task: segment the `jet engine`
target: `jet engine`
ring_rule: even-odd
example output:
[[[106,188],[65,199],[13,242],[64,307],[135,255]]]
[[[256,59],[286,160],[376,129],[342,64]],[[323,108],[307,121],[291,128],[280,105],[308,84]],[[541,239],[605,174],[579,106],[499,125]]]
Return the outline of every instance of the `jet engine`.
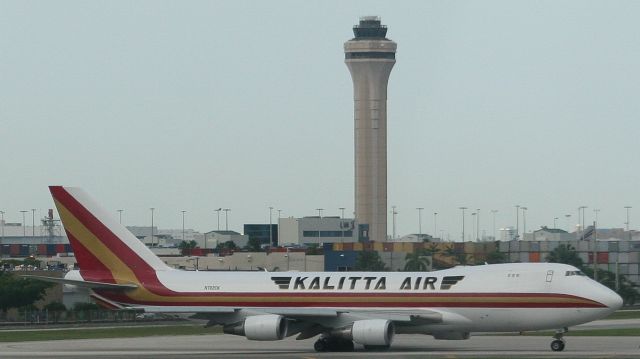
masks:
[[[382,319],[369,319],[367,320],[360,320],[353,323],[351,327],[340,329],[331,333],[331,335],[345,339],[352,340],[360,344],[367,346],[388,346],[391,344],[395,332],[393,324],[391,321]]]
[[[287,330],[287,320],[283,317],[279,315],[256,315],[245,318],[242,322],[224,326],[223,331],[225,334],[229,334],[245,336],[248,340],[267,341],[280,340],[285,337]]]

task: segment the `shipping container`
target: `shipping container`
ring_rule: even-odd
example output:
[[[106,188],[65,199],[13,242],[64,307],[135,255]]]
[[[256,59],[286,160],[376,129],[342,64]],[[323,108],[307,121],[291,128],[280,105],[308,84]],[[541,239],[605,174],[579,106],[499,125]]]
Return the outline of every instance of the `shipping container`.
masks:
[[[359,243],[353,243],[353,251],[362,251],[363,249],[363,243],[357,242]],[[349,250],[346,247],[347,247],[347,243],[346,245],[345,243],[345,250]]]
[[[630,249],[630,243],[627,241],[620,241],[619,244],[619,251],[622,252],[628,252]]]
[[[57,244],[56,247],[55,252],[58,253],[66,253],[65,246],[64,244]]]
[[[335,251],[342,251],[343,249],[343,243],[334,243],[333,246],[332,250]]]
[[[520,262],[528,262],[529,260],[529,253],[527,252],[520,252],[519,261]]]
[[[20,255],[20,245],[18,244],[11,244],[9,254],[14,257]]]
[[[47,248],[46,244],[39,244],[37,247],[37,254],[41,256],[47,256]]]
[[[540,252],[529,252],[529,262],[536,263],[540,262]]]
[[[29,256],[30,252],[30,250],[29,245],[20,245],[19,254],[21,256],[25,256],[23,257]]]
[[[538,241],[534,242],[531,242],[530,249],[533,252],[539,252],[541,250],[540,247],[540,242],[536,242]]]
[[[620,252],[618,256],[618,259],[619,263],[630,263],[629,257],[629,253]]]
[[[609,253],[607,252],[597,252],[597,258],[598,264],[608,264],[609,262]]]
[[[374,242],[373,245],[373,250],[381,252],[384,251],[384,243],[380,242]]]

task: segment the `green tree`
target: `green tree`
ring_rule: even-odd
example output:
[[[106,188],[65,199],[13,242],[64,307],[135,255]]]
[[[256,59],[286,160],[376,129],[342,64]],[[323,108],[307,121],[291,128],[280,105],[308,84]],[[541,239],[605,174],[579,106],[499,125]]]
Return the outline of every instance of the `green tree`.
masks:
[[[0,308],[3,317],[6,317],[6,313],[8,309],[13,308],[26,307],[31,305],[44,297],[46,289],[52,287],[53,283],[44,282],[32,279],[20,278],[9,272],[5,271],[0,271]]]
[[[58,323],[60,316],[61,313],[66,311],[66,306],[62,303],[57,301],[53,301],[44,306],[43,309],[47,310],[53,318],[54,323]]]
[[[449,257],[453,259],[457,265],[473,265],[474,263],[472,256],[466,254],[462,251],[456,250],[454,246],[450,246],[443,251],[443,255]]]
[[[594,272],[592,267],[585,265],[573,246],[567,245],[561,245],[550,252],[546,259],[548,262],[569,264],[578,268],[588,276],[594,279]],[[623,299],[625,305],[632,305],[640,298],[640,294],[631,282],[623,275],[618,275],[619,284],[617,292]],[[616,275],[612,272],[597,268],[597,274],[598,282],[615,291],[616,285]]]
[[[248,250],[254,252],[261,252],[262,250],[260,239],[256,237],[251,237],[245,247]]]
[[[496,251],[488,253],[486,258],[486,262],[490,264],[504,263],[508,262],[506,254],[497,250]]]
[[[356,259],[355,270],[362,271],[384,271],[388,270],[377,251],[362,251],[358,253]]]
[[[430,257],[431,253],[424,249],[418,249],[411,253],[407,253],[405,257],[405,261],[404,271],[421,272],[428,271],[431,263]]]
[[[185,241],[184,240],[179,243],[178,247],[181,251],[183,255],[190,255],[192,250],[193,249],[197,248],[197,243],[195,240]]]
[[[566,245],[562,244],[549,253],[549,254],[546,258],[547,262],[556,263],[562,263],[572,265],[578,268],[583,269],[584,264],[582,260],[577,253],[575,248],[570,245]]]
[[[238,249],[237,245],[232,241],[227,241],[223,243],[218,243],[216,247],[216,251],[218,252],[228,250],[234,250],[234,251]]]

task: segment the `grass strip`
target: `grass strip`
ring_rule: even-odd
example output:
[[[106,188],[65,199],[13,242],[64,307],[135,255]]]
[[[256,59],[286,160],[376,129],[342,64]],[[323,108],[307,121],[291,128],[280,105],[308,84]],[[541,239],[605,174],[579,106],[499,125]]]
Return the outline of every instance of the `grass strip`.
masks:
[[[164,326],[130,327],[94,328],[88,328],[81,330],[74,330],[62,329],[58,330],[24,331],[0,331],[0,342],[13,342],[36,341],[58,340],[81,339],[120,338],[159,336],[192,335],[197,335],[218,334],[222,331],[218,328],[205,328],[202,326],[179,325],[177,326]]]
[[[571,330],[563,335],[566,337],[577,336],[640,336],[640,328],[619,328],[615,329],[601,329],[579,330]],[[538,336],[552,336],[556,333],[553,331],[542,331],[538,332],[526,332],[521,334],[517,333],[513,333],[513,335]]]
[[[607,320],[618,319],[639,319],[640,317],[640,310],[620,310],[613,313],[609,316],[603,319]]]

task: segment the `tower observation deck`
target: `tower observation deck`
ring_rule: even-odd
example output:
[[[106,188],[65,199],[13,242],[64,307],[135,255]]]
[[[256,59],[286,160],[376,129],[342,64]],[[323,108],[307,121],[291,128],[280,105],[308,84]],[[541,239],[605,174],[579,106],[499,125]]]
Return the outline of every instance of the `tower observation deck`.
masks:
[[[377,241],[385,241],[387,237],[387,86],[390,73],[395,63],[396,43],[386,38],[387,28],[381,24],[380,17],[368,16],[361,18],[359,24],[352,27],[355,37],[344,44],[345,62],[351,74],[354,88],[354,128],[355,150],[355,216],[358,223],[366,233],[365,237]]]

